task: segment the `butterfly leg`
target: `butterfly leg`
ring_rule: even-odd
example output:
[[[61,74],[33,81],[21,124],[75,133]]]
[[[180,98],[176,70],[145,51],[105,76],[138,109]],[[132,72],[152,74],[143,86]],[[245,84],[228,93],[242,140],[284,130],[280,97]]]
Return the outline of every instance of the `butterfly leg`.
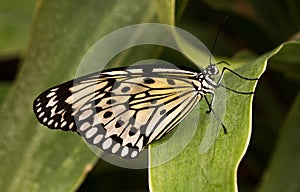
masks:
[[[221,120],[212,108],[211,103],[210,104],[205,94],[204,97],[209,107],[209,112],[212,112],[214,116],[218,121],[221,125],[223,129],[225,135],[226,133],[227,135],[227,130],[225,126]],[[212,94],[213,96],[214,99],[214,94]]]
[[[209,108],[206,112],[206,113],[210,113],[212,110],[212,106],[215,98],[215,94],[213,93],[211,93],[211,101],[209,102],[206,96],[204,96],[207,102]]]
[[[227,67],[223,67],[220,78],[219,79],[217,83],[218,84],[220,84],[221,80],[222,81],[224,74],[225,70],[227,70],[234,74],[235,75],[241,78],[241,79],[248,80],[259,80],[259,78],[249,78],[242,76],[236,72],[231,69]],[[229,66],[231,65],[225,61],[221,61],[215,64],[217,65],[221,64],[225,64]]]
[[[260,80],[257,78],[249,78],[241,76],[241,75],[234,71],[229,68],[225,67],[222,70],[221,74],[217,82],[217,87],[221,86],[222,87],[228,90],[232,91],[236,93],[243,94],[252,94],[255,92],[245,92],[237,91],[228,87],[227,87],[221,83],[224,76],[225,70],[227,70],[234,74],[235,75],[241,78],[241,79],[255,81]],[[227,62],[223,61],[216,63],[219,64],[223,63],[229,65]]]

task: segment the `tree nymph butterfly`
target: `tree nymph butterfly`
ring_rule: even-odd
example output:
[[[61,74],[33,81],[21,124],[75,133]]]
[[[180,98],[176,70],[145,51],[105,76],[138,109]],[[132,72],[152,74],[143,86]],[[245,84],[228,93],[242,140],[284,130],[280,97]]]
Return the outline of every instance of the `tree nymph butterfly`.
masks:
[[[213,110],[214,92],[216,88],[221,87],[242,94],[253,94],[253,92],[242,92],[234,90],[225,86],[221,83],[226,69],[241,78],[247,80],[258,80],[255,78],[246,78],[226,67],[223,68],[217,81],[213,79],[219,72],[217,65],[224,62],[220,62],[215,64],[211,64],[205,69],[198,71],[186,68],[181,69],[167,65],[153,64],[132,66],[129,68],[114,68],[86,75],[51,88],[45,91],[34,100],[33,108],[38,121],[49,128],[76,132],[90,144],[95,146],[110,154],[114,154],[126,159],[135,158],[146,146],[169,132],[184,119],[203,97],[208,105],[208,112],[212,112],[223,128],[225,135],[227,131],[221,120],[217,116]],[[207,95],[211,95],[211,101],[208,100]]]

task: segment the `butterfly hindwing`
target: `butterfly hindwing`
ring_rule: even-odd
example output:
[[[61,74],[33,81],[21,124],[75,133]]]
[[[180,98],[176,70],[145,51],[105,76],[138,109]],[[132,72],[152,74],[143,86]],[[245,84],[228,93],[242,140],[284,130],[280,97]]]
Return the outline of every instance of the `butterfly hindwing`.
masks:
[[[153,141],[158,139],[171,130],[190,112],[202,97],[197,91],[195,84],[199,83],[196,77],[197,73],[170,67],[164,67],[157,65],[147,65],[143,66],[135,66],[128,68],[122,68],[112,69],[84,76],[49,89],[40,95],[34,102],[34,110],[39,121],[50,128],[77,131],[87,142],[100,148],[104,151],[111,154],[116,154],[124,158],[135,158],[144,147]]]

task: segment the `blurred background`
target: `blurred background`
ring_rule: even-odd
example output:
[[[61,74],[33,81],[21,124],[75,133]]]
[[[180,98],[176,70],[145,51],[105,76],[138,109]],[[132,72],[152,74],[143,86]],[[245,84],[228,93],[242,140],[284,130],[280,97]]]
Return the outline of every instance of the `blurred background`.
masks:
[[[209,49],[212,45],[219,27],[226,15],[230,16],[224,25],[215,47],[214,56],[231,57],[239,51],[247,49],[255,55],[261,55],[273,49],[286,41],[299,37],[300,22],[300,1],[292,0],[287,1],[273,0],[261,1],[233,0],[228,3],[227,1],[189,0],[183,8],[177,9],[176,26],[188,31],[200,39]],[[288,76],[280,68],[270,65],[259,81],[254,98],[253,111],[253,130],[249,148],[238,169],[238,181],[239,191],[256,191],[264,176],[272,157],[273,152],[276,146],[279,130],[284,128],[283,124],[292,106],[300,87],[299,79]],[[36,0],[1,0],[0,5],[0,105],[8,92],[22,64],[22,60],[29,42],[32,21],[36,4]],[[132,170],[120,168],[100,160],[87,176],[78,191],[92,191],[94,187],[101,185],[105,191],[147,191],[147,170]],[[125,183],[116,185],[114,183],[115,178]],[[293,70],[300,72],[299,63]],[[162,53],[163,58],[169,56]],[[204,34],[202,28],[207,29]],[[105,190],[105,185],[110,187]]]

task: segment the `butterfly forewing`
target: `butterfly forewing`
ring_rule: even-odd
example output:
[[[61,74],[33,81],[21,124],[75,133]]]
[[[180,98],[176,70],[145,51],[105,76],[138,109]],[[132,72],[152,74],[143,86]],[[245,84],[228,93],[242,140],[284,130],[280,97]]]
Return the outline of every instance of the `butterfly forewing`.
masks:
[[[87,142],[100,148],[108,153],[116,154],[124,158],[135,158],[142,149],[154,140],[158,139],[171,130],[192,110],[201,98],[202,94],[197,94],[197,86],[200,82],[197,78],[198,73],[185,70],[178,69],[174,67],[157,65],[141,65],[128,68],[121,68],[108,70],[84,76],[49,89],[40,95],[34,102],[34,110],[37,117],[41,123],[53,129],[72,130],[80,134]]]
[[[73,94],[69,90],[70,86],[71,88],[74,82],[70,81],[52,88],[47,90],[37,97],[34,102],[33,107],[36,116],[39,121],[43,124],[52,129],[61,129],[65,131],[71,130],[76,132],[76,126],[72,115],[73,111],[72,109],[72,105],[67,103],[66,100]]]

